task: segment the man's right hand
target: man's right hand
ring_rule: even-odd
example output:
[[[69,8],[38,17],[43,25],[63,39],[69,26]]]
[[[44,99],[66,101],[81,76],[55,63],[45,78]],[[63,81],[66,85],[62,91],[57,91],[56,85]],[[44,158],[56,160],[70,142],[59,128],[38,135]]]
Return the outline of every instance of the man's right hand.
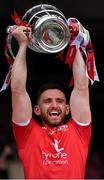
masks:
[[[14,38],[18,41],[19,46],[21,46],[23,44],[28,45],[29,41],[31,41],[31,36],[32,32],[31,34],[31,28],[30,27],[20,26],[14,26],[12,30],[12,34]]]

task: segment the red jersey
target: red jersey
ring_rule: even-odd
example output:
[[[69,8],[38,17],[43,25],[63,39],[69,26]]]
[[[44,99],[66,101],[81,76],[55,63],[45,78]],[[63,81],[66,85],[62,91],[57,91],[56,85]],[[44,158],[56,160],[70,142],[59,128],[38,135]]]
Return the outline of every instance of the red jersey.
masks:
[[[81,126],[72,120],[69,120],[67,124],[63,125],[53,128],[45,127],[41,127],[33,118],[27,126],[20,126],[13,123],[13,127],[14,135],[15,137],[18,150],[18,154],[23,166],[24,170],[24,174],[26,179],[84,179],[86,161],[91,132],[91,124],[87,126]]]

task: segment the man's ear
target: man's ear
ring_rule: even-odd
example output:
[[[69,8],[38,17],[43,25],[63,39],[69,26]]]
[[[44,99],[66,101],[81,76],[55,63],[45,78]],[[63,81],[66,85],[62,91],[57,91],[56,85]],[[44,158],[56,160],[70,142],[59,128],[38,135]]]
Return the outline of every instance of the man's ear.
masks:
[[[40,116],[41,112],[40,113],[40,109],[38,105],[35,105],[34,108],[34,113],[38,116]]]
[[[70,108],[68,104],[66,106],[66,115],[68,115],[70,111]]]

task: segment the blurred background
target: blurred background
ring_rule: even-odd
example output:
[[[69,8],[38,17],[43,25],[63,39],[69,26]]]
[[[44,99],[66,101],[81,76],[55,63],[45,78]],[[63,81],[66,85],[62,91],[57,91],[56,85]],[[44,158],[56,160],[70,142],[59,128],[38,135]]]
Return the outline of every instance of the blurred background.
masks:
[[[91,37],[95,53],[95,58],[98,74],[100,79],[100,83],[96,82],[90,88],[91,109],[92,113],[92,121],[93,125],[91,141],[86,170],[86,179],[97,179],[104,178],[104,139],[103,141],[104,133],[104,121],[103,117],[104,101],[104,62],[103,57],[104,52],[103,48],[104,38],[104,1],[102,0],[98,1],[90,0],[85,1],[81,0],[77,1],[78,0],[63,0],[65,1],[59,0],[28,0],[30,1],[22,0],[23,1],[17,0],[1,0],[0,3],[0,88],[5,80],[6,75],[8,71],[8,63],[4,54],[5,43],[6,39],[6,29],[8,25],[13,25],[13,22],[11,18],[11,14],[13,14],[14,8],[17,12],[21,19],[25,12],[30,8],[38,4],[50,4],[55,6],[61,10],[67,18],[72,17],[78,18],[85,28],[89,30]],[[21,166],[18,160],[16,148],[11,125],[11,116],[12,112],[11,101],[11,95],[10,86],[4,92],[0,92],[0,179],[23,178],[23,174]],[[34,93],[37,87],[43,81],[44,77],[46,81],[54,78],[60,81],[64,82],[65,86],[68,82],[70,74],[66,65],[63,69],[63,63],[57,63],[52,60],[49,61],[47,57],[39,57],[34,60],[34,52],[29,51],[28,67],[29,73],[28,84],[28,88],[33,87],[33,90],[29,89],[30,96]]]

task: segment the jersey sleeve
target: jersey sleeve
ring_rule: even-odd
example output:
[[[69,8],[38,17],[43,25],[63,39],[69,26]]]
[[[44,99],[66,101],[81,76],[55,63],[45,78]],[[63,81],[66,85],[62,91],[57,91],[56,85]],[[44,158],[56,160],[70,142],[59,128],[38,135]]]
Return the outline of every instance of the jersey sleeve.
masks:
[[[74,129],[73,133],[74,131],[77,135],[78,137],[79,135],[80,139],[87,148],[88,146],[90,141],[92,128],[92,123],[90,123],[87,125],[82,125],[78,124],[73,120],[72,119],[69,121],[70,125],[68,126],[72,126],[70,128]]]
[[[33,119],[29,121],[31,122],[29,124],[25,126],[21,126],[17,124],[16,125],[13,121],[12,124],[13,132],[16,143],[16,144],[18,147],[19,148],[24,148],[28,139],[33,127],[34,127],[34,123],[35,123]]]

